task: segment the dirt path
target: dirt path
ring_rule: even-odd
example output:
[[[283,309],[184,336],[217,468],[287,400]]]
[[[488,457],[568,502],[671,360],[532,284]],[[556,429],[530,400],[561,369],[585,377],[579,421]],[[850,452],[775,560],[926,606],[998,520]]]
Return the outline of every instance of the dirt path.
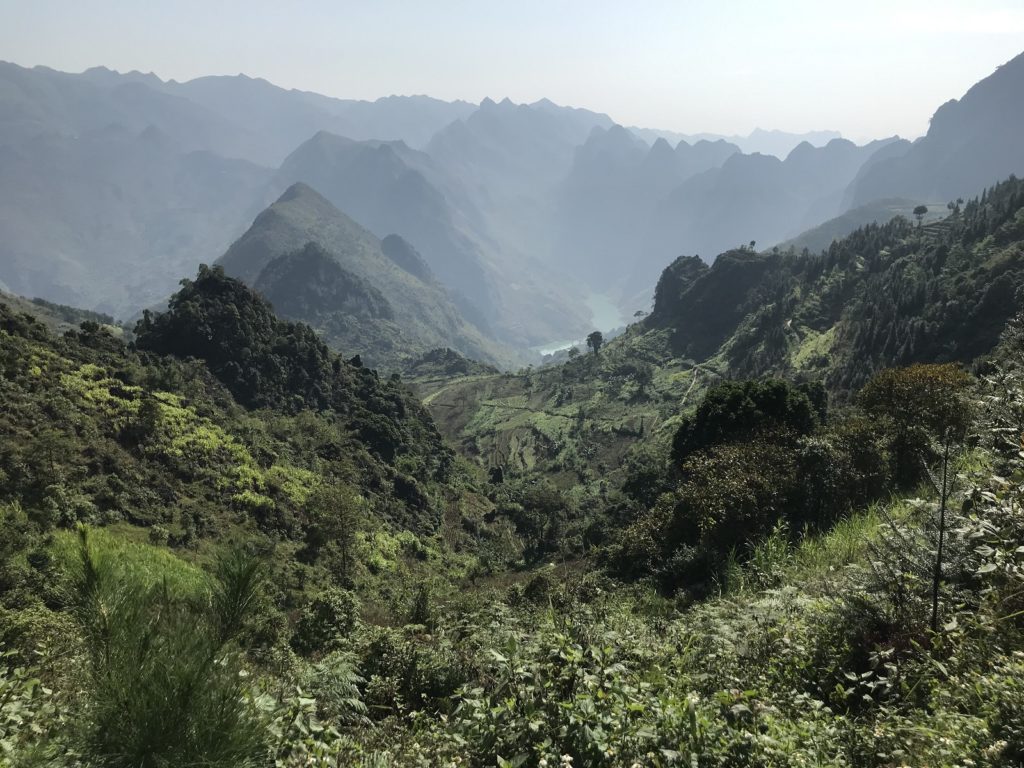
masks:
[[[500,374],[477,374],[450,380],[448,380],[448,384],[429,394],[422,398],[421,402],[426,406],[428,406],[441,395],[447,392],[455,386],[476,381],[481,381],[500,377]],[[445,379],[435,379],[431,380],[425,380],[420,384],[425,384],[436,383]],[[411,382],[415,384],[418,382]]]

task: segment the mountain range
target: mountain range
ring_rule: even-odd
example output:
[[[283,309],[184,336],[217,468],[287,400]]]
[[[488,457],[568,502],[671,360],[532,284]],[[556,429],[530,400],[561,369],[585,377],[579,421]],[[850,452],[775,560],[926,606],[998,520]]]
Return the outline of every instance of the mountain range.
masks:
[[[486,100],[478,106],[419,98],[347,103],[240,77],[178,83],[95,68],[77,76],[0,65],[0,767],[48,768],[412,766],[989,766],[1024,764],[1024,192],[1020,131],[1024,56],[937,111],[928,135],[914,142],[894,137],[859,146],[838,136],[807,137],[781,153],[713,137],[651,136],[584,109]]]
[[[799,136],[768,131],[727,138],[623,128],[605,114],[540,101],[524,105],[486,99],[478,105],[419,97],[390,97],[371,102],[328,98],[247,77],[206,77],[182,83],[136,72],[122,74],[98,67],[77,75],[0,63],[0,281],[13,293],[35,296],[126,317],[163,300],[199,263],[232,262],[237,240],[298,182],[361,229],[378,263],[397,268],[384,252],[384,242],[435,290],[445,320],[406,328],[423,305],[406,317],[394,306],[397,330],[417,354],[430,342],[496,363],[559,339],[579,338],[606,321],[591,314],[595,304],[616,305],[623,317],[643,308],[663,267],[683,252],[708,260],[738,245],[763,247],[798,242],[802,232],[835,221],[817,233],[822,239],[894,213],[883,201],[898,199],[904,208],[926,203],[932,216],[951,200],[971,195],[1009,173],[1024,171],[1024,148],[1015,129],[1024,103],[1024,57],[1018,57],[936,112],[927,135],[914,142],[894,137],[858,146],[827,131]],[[339,264],[336,281],[353,275],[369,282],[336,293],[340,312],[381,313],[384,303],[370,297],[369,285],[391,304],[395,296],[380,285],[391,279]],[[338,248],[317,232],[293,232],[265,261],[289,257],[314,241],[335,261]],[[354,345],[371,359],[392,360],[388,349]],[[279,263],[273,283],[280,289],[283,265],[313,264],[295,260]],[[352,327],[335,335],[339,344],[353,339]]]
[[[656,129],[631,127],[630,130],[652,145],[657,139],[662,138],[674,144],[683,141],[690,143],[702,141],[725,141],[735,145],[745,154],[771,154],[783,159],[798,145],[805,142],[817,147],[823,146],[834,139],[843,138],[840,132],[831,130],[811,131],[800,133],[793,133],[774,129],[768,130],[756,128],[747,135],[704,133],[689,134]]]

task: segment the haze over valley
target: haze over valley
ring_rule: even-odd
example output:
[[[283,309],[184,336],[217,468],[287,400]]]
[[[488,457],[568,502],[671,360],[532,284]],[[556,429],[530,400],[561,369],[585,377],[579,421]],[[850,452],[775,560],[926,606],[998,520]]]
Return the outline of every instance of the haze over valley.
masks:
[[[698,254],[709,263],[723,250],[751,243],[766,249],[838,217],[847,223],[833,237],[872,220],[853,213],[874,201],[895,198],[941,210],[948,200],[974,194],[1004,174],[1024,171],[1012,110],[1024,73],[1020,57],[937,111],[927,135],[915,141],[893,136],[857,145],[828,130],[801,135],[759,130],[747,137],[690,136],[618,126],[608,115],[541,100],[528,105],[486,99],[478,105],[419,97],[388,97],[367,103],[284,89],[248,76],[204,77],[182,83],[97,67],[77,75],[4,63],[0,139],[6,171],[0,179],[1,279],[11,292],[84,307],[127,319],[167,298],[182,277],[226,254],[260,214],[296,183],[304,184],[378,239],[396,235],[416,251],[470,332],[447,332],[433,340],[501,364],[529,360],[530,350],[552,348],[559,339],[578,339],[606,318],[594,318],[587,297],[606,296],[624,318],[649,309],[654,285],[664,265],[680,254]],[[390,358],[350,336],[354,349],[382,362]],[[311,231],[286,240],[293,249],[318,236]],[[344,263],[344,243],[335,243],[327,252]],[[260,274],[243,275],[252,285]]]
[[[0,8],[0,160],[0,768],[1007,768],[1024,764],[1024,8],[1009,0],[825,3],[803,0],[488,3],[318,0],[139,3],[39,0]]]

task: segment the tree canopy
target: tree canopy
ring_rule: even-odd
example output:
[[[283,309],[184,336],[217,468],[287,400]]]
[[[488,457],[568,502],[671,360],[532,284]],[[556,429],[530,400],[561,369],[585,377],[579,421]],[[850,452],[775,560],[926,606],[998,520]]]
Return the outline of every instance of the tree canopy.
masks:
[[[675,462],[682,462],[690,454],[710,446],[747,438],[759,433],[788,431],[797,435],[808,434],[819,421],[818,411],[806,391],[783,380],[766,379],[728,382],[718,385],[708,391],[694,413],[686,417],[673,438],[672,457]]]

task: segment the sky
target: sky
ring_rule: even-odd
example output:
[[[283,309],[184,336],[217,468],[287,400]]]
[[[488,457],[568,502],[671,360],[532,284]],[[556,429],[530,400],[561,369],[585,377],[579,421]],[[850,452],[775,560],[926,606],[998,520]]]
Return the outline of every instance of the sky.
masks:
[[[121,71],[138,70],[181,81],[208,74],[245,74],[281,85],[339,97],[371,99],[392,94],[420,94],[478,102],[485,97],[529,103],[545,96],[558,103],[606,112],[619,123],[690,133],[746,134],[756,127],[797,132],[830,129],[858,141],[897,134],[910,138],[923,134],[935,109],[1024,50],[1024,0],[835,1],[831,0],[517,0],[513,2],[492,0],[245,0],[0,0],[0,59],[27,66],[41,65],[72,72],[101,64]]]

